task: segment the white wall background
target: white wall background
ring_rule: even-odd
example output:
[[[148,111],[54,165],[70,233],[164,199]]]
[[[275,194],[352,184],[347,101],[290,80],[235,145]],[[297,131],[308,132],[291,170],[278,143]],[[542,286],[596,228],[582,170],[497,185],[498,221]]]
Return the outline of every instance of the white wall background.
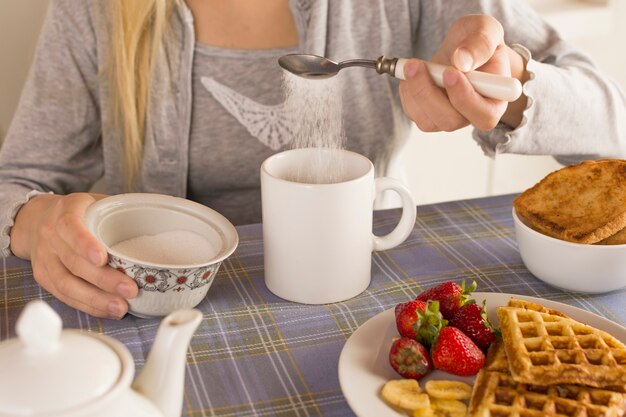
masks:
[[[32,58],[35,46],[45,14],[49,0],[0,0],[0,144],[4,137],[14,113]]]
[[[418,204],[522,191],[559,166],[552,158],[539,156],[500,155],[495,161],[487,158],[471,138],[469,128],[453,133],[424,134],[416,130],[412,139],[406,147],[401,158],[408,184],[416,198]],[[626,38],[626,0],[528,0],[569,39],[590,53],[602,69],[615,79],[626,89],[626,55],[623,42]],[[13,116],[30,63],[36,42],[49,0],[0,0],[0,143],[3,138]]]

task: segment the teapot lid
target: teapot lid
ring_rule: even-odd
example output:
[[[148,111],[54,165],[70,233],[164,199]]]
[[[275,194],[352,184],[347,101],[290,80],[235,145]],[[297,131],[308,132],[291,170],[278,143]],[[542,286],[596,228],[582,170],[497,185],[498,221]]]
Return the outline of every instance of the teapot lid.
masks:
[[[119,380],[122,370],[122,361],[117,353],[100,338],[77,330],[62,330],[61,318],[49,305],[42,301],[32,301],[25,307],[16,324],[16,332],[19,337],[0,343],[0,414],[19,415],[31,415],[48,414],[78,408],[94,401],[111,390]]]

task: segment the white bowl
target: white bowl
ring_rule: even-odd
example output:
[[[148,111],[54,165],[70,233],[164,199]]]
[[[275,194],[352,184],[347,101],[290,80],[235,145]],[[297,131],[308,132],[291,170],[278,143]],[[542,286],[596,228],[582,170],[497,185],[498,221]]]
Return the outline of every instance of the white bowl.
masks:
[[[161,317],[179,309],[193,308],[203,300],[207,293],[223,260],[232,254],[238,243],[238,235],[234,226],[221,214],[203,205],[181,198],[158,194],[140,193],[129,193],[108,197],[98,201],[87,208],[85,215],[85,223],[89,230],[106,248],[109,255],[109,265],[125,273],[136,281],[140,289],[137,297],[129,300],[129,313],[139,317]],[[165,263],[130,256],[113,248],[117,243],[142,236],[151,236],[174,231],[186,233],[194,232],[204,245],[206,256],[195,254],[185,261],[178,262],[171,260]],[[180,256],[183,252],[169,251]],[[177,242],[169,241],[170,246]]]
[[[626,245],[597,245],[573,243],[554,238],[540,233],[525,225],[518,217],[514,208],[512,214],[514,221],[516,239],[521,257],[528,270],[539,279],[553,286],[570,291],[590,293],[603,293],[619,289],[626,286]]]

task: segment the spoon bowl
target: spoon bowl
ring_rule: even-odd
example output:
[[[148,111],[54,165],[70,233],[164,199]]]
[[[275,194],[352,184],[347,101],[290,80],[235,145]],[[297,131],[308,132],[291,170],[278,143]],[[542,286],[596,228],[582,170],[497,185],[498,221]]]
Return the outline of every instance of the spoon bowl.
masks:
[[[307,54],[289,54],[279,58],[278,62],[281,67],[289,72],[304,78],[311,79],[324,79],[332,77],[338,73],[341,68],[339,64],[329,59],[315,55]]]

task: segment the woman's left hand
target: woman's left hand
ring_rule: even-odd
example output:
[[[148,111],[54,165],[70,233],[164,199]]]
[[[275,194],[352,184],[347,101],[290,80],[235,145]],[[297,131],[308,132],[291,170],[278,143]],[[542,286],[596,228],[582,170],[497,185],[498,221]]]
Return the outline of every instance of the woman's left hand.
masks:
[[[524,83],[526,79],[525,66],[522,57],[504,44],[504,32],[501,24],[491,16],[481,15],[469,15],[456,20],[447,33],[443,43],[431,61],[453,67],[443,73],[444,88],[437,87],[430,76],[424,63],[416,59],[409,60],[404,67],[406,81],[400,82],[400,94],[404,111],[420,130],[427,132],[446,131],[450,132],[464,127],[470,124],[483,131],[491,130],[501,121],[515,127],[519,124],[526,104],[526,98],[523,94],[517,101],[512,103],[484,97],[474,90],[464,72],[476,70],[507,76],[514,76]]]

